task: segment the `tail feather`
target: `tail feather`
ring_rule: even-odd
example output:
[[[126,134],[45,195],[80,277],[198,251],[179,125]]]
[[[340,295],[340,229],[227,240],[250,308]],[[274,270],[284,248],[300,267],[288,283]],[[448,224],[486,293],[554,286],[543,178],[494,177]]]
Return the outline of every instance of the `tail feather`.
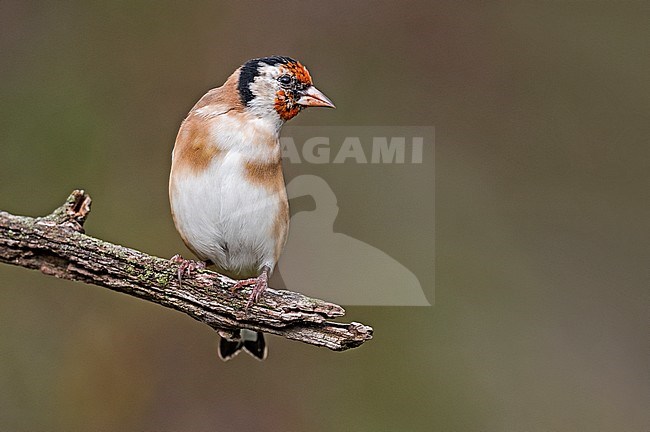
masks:
[[[255,340],[244,340],[243,345],[243,349],[254,357],[261,361],[267,357],[268,351],[263,334],[264,333],[258,332]]]
[[[260,361],[265,359],[268,353],[268,351],[263,334],[260,332],[255,332],[244,329],[240,331],[240,338],[235,340],[230,340],[222,337],[220,341],[218,355],[224,362],[234,357],[242,351],[245,351]]]
[[[222,337],[220,340],[218,354],[221,360],[228,361],[239,353],[243,347],[243,341],[240,340],[232,341]]]

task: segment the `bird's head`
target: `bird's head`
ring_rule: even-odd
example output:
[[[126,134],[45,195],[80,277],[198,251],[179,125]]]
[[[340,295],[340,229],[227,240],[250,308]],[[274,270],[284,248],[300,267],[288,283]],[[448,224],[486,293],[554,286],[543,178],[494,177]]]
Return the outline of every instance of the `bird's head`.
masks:
[[[240,69],[238,88],[240,98],[246,109],[259,117],[271,117],[284,122],[294,117],[303,109],[310,106],[319,107],[335,107],[333,103],[313,85],[311,77],[307,69],[299,62],[288,57],[275,56],[253,59],[245,63]]]

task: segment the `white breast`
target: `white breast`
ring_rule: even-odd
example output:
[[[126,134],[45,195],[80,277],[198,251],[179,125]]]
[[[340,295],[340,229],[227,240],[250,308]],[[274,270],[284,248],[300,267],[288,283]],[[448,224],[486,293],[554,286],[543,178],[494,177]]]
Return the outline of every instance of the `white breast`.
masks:
[[[223,271],[233,277],[240,278],[257,276],[262,266],[275,267],[278,242],[284,243],[285,238],[277,239],[273,231],[277,215],[287,198],[285,189],[279,193],[261,185],[254,184],[246,177],[245,164],[252,159],[258,161],[271,160],[279,154],[280,149],[265,149],[257,143],[247,127],[247,132],[237,134],[237,130],[224,115],[223,121],[215,122],[212,127],[212,133],[216,135],[223,151],[200,173],[172,168],[173,180],[170,187],[170,200],[176,226],[185,241],[201,259],[212,261]]]

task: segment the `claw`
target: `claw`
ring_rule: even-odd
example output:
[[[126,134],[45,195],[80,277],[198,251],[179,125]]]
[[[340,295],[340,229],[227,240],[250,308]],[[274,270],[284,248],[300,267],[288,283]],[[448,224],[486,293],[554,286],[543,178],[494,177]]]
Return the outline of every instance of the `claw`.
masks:
[[[251,278],[237,281],[231,289],[231,293],[245,286],[254,285],[245,307],[244,310],[247,311],[251,306],[259,301],[262,295],[268,286],[268,278],[269,268],[266,266],[264,266],[260,275],[256,278]]]
[[[231,288],[231,293],[233,293],[237,290],[243,288],[243,287],[252,285],[256,283],[257,283],[258,278],[248,278],[250,279],[245,279],[237,281]]]
[[[180,264],[179,265],[177,272],[178,279],[180,288],[182,285],[182,281],[183,277],[191,277],[193,271],[205,269],[207,265],[206,262],[189,260],[184,259],[181,255],[178,254],[173,256],[170,261]]]
[[[256,283],[252,290],[244,310],[247,311],[249,307],[258,302],[264,292],[268,286],[268,274],[264,271],[257,279]]]

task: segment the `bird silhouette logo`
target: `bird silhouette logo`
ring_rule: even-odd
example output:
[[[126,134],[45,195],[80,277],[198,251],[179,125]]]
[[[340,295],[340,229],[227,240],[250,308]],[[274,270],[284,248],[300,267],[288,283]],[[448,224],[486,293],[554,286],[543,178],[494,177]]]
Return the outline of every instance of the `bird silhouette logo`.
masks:
[[[334,232],[334,223],[338,214],[337,198],[330,186],[323,178],[315,175],[300,175],[289,182],[287,189],[289,199],[311,195],[316,205],[315,211],[302,211],[291,217],[291,226],[284,252],[278,263],[278,271],[287,289],[297,290],[309,296],[324,298],[337,303],[347,305],[392,306],[430,306],[417,277],[407,268],[383,251],[369,244],[345,234]],[[274,286],[282,285],[277,281]]]

